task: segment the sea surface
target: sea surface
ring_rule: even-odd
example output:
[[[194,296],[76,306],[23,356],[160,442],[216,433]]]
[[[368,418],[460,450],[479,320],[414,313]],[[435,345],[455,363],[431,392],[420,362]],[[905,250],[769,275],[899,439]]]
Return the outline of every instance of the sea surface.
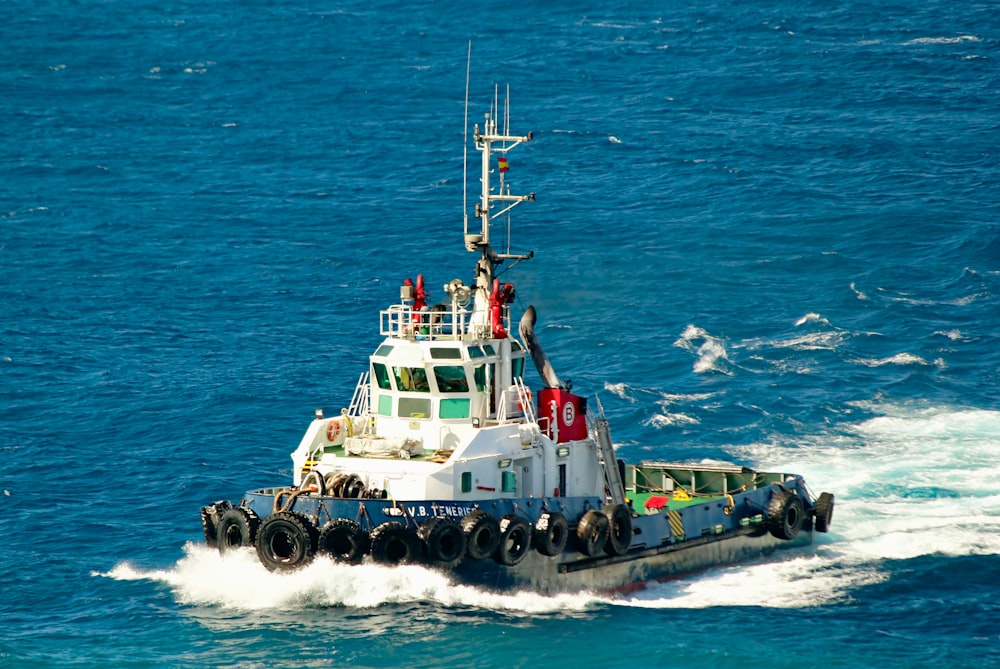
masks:
[[[1000,12],[996,3],[954,0],[557,3],[246,0],[227,2],[7,0],[0,5],[0,662],[3,668],[406,667],[651,667],[1000,668]],[[832,531],[813,546],[745,565],[714,569],[615,599],[589,592],[555,597],[480,592],[421,568],[344,567],[321,561],[292,576],[268,574],[250,553],[223,558],[203,546],[199,506],[292,478],[290,455],[318,406],[333,414],[346,404],[379,339],[378,311],[397,301],[402,280],[424,273],[434,301],[451,278],[470,279],[475,258],[462,242],[466,67],[470,41],[469,124],[480,122],[496,91],[510,92],[511,131],[535,137],[509,154],[508,184],[538,198],[512,211],[511,248],[535,254],[503,275],[518,286],[515,312],[536,305],[541,339],[558,373],[604,406],[620,458],[721,460],[802,473],[813,490],[837,495]]]

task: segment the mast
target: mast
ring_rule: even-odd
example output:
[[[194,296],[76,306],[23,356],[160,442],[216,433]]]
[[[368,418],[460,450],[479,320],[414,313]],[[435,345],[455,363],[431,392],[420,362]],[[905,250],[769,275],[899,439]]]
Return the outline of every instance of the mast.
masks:
[[[503,215],[522,202],[535,200],[535,194],[519,195],[511,194],[509,184],[505,183],[506,166],[496,165],[499,176],[499,187],[494,194],[491,187],[492,158],[495,153],[499,160],[506,161],[506,154],[515,147],[534,138],[532,133],[522,136],[510,135],[509,130],[509,92],[505,101],[503,129],[498,127],[498,95],[495,91],[494,102],[490,112],[485,115],[482,130],[478,123],[474,127],[474,140],[476,148],[481,154],[481,189],[480,201],[476,203],[475,214],[480,223],[480,232],[470,232],[467,213],[465,217],[465,245],[469,252],[481,251],[482,256],[477,265],[477,288],[488,295],[497,266],[507,259],[524,260],[531,258],[533,254],[496,253],[490,244],[490,222]],[[495,212],[491,211],[495,206],[500,208]]]

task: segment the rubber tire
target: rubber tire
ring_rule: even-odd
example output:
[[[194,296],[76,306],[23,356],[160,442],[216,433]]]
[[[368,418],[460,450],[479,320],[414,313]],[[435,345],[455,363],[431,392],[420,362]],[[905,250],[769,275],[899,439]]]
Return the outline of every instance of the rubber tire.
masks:
[[[342,495],[344,498],[351,499],[361,498],[365,490],[365,485],[359,476],[355,474],[351,474],[343,485],[342,491]]]
[[[538,551],[542,554],[550,557],[558,555],[564,551],[569,535],[569,529],[568,522],[563,514],[556,512],[544,512],[536,522],[534,533],[534,543]]]
[[[823,533],[828,532],[831,525],[834,509],[834,495],[827,492],[822,492],[817,499],[814,510],[815,515],[814,524],[815,530]]]
[[[499,524],[500,530],[500,541],[493,557],[499,564],[513,566],[521,562],[531,549],[532,527],[524,518],[513,514],[502,516]]]
[[[609,521],[606,515],[596,510],[590,509],[582,516],[578,524],[576,534],[580,544],[580,551],[587,556],[596,557],[603,549],[608,539],[609,531]]]
[[[318,533],[312,522],[301,514],[293,512],[280,512],[267,517],[260,527],[255,543],[257,554],[262,564],[270,571],[291,571],[304,566],[311,562],[316,553]]]
[[[221,500],[201,508],[201,520],[205,539],[208,546],[212,548],[217,548],[218,544],[218,527],[221,517],[224,513],[232,508],[231,503],[227,500]]]
[[[767,513],[767,522],[769,531],[774,537],[784,540],[791,540],[795,538],[801,529],[806,516],[802,500],[797,494],[773,492]]]
[[[500,542],[500,527],[497,519],[487,512],[477,509],[464,516],[461,522],[461,526],[466,538],[466,553],[472,560],[480,560],[492,556]]]
[[[352,564],[360,563],[370,549],[371,542],[368,533],[363,530],[358,523],[347,518],[337,518],[323,527],[319,534],[317,549],[318,553],[330,556],[334,561]]]
[[[334,496],[333,491],[333,485],[337,478],[342,475],[336,472],[328,472],[324,477],[324,486],[327,496]]]
[[[416,533],[397,522],[389,521],[378,526],[371,532],[371,555],[378,563],[394,565],[419,562],[422,552],[422,547]]]
[[[423,541],[427,560],[430,565],[445,569],[451,569],[457,566],[464,557],[466,549],[466,536],[458,522],[447,517],[438,516],[430,519],[423,523],[418,530],[418,536]]]
[[[608,539],[604,547],[605,552],[609,555],[621,555],[627,552],[632,540],[632,515],[626,504],[608,504],[603,507],[602,513],[608,517],[609,523]]]
[[[299,486],[299,490],[308,490],[310,486],[310,480],[316,488],[315,494],[319,496],[326,496],[326,487],[324,475],[314,469],[306,473],[306,474],[302,479]]]
[[[328,494],[333,497],[342,498],[344,497],[343,490],[346,483],[350,477],[346,474],[339,474],[333,478],[332,482],[328,486]]]
[[[222,515],[217,528],[217,545],[219,552],[223,555],[232,550],[253,545],[256,539],[260,524],[260,519],[251,509],[244,507],[236,507],[228,510]]]

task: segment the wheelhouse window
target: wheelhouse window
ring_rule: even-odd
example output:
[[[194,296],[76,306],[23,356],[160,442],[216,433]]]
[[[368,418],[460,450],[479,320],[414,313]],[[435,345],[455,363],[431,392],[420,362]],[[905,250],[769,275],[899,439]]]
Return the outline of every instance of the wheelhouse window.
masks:
[[[455,398],[453,399],[442,399],[440,402],[439,417],[442,419],[467,419],[470,415],[470,400],[467,398]]]
[[[385,390],[392,390],[388,369],[386,365],[382,363],[375,362],[373,365],[374,375],[376,379],[378,387]]]
[[[431,347],[430,350],[431,359],[456,360],[462,360],[462,353],[461,349],[457,348]]]
[[[437,386],[440,392],[447,393],[460,393],[469,392],[469,386],[465,368],[459,365],[438,365],[433,367],[434,374]]]
[[[422,367],[399,367],[393,366],[393,372],[397,387],[400,391],[409,392],[429,392],[430,388],[426,372]],[[401,415],[405,415],[401,410]]]
[[[399,397],[398,408],[398,415],[402,418],[413,418],[422,419],[431,418],[431,402],[430,398],[414,397],[404,397]]]

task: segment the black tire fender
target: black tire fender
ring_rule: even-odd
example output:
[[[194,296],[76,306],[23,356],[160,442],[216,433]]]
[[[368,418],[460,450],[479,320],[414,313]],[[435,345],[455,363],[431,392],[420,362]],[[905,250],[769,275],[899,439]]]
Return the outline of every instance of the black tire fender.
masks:
[[[791,540],[795,538],[801,529],[806,516],[802,499],[794,493],[774,491],[772,495],[767,514],[767,523],[769,531],[774,537],[784,540]]]
[[[415,532],[409,529],[402,524],[394,521],[389,521],[378,526],[371,532],[371,555],[379,563],[394,565],[418,562],[421,555],[421,544]]]
[[[514,514],[510,514],[502,517],[499,524],[500,530],[500,540],[494,556],[497,562],[504,565],[512,566],[521,562],[531,549],[532,527],[524,518]]]
[[[359,476],[355,474],[351,474],[345,482],[342,489],[342,497],[350,499],[361,498],[365,490],[365,485]]]
[[[577,526],[576,535],[580,545],[580,551],[587,556],[596,557],[603,549],[608,539],[609,529],[609,521],[607,516],[599,511],[591,509],[582,516]]]
[[[360,563],[370,548],[370,537],[360,526],[357,522],[347,518],[338,518],[324,525],[319,534],[317,549],[318,553],[328,555],[336,561],[354,564]]]
[[[466,536],[458,522],[450,518],[442,516],[436,516],[423,523],[418,530],[418,535],[424,544],[425,553],[428,563],[434,566],[446,569],[454,568],[462,561],[466,550]]]
[[[350,476],[346,474],[340,474],[333,477],[332,480],[327,479],[326,482],[328,494],[333,497],[343,498],[344,496],[343,491],[344,487]]]
[[[489,557],[495,552],[500,541],[500,530],[499,523],[494,516],[477,508],[465,516],[461,522],[462,529],[466,536],[466,552],[471,559],[479,560]]]
[[[260,525],[260,519],[254,511],[246,507],[236,507],[225,511],[219,521],[217,528],[217,546],[221,555],[235,549],[253,545],[257,536]]]
[[[550,557],[561,554],[565,548],[569,534],[568,522],[563,514],[556,512],[543,512],[535,523],[534,543],[538,551],[542,554]]]
[[[817,499],[814,509],[814,528],[819,532],[827,533],[831,525],[834,509],[834,495],[827,492],[822,492]]]
[[[227,500],[221,500],[201,508],[201,519],[204,537],[207,545],[212,548],[217,548],[218,544],[218,526],[223,514],[232,508],[231,503]]]
[[[316,552],[318,533],[312,522],[301,514],[293,512],[279,512],[268,517],[261,524],[255,543],[257,554],[263,565],[270,571],[289,571],[300,568],[311,562]]]
[[[604,547],[605,552],[610,555],[621,555],[628,551],[632,538],[632,517],[628,506],[624,504],[608,504],[603,507],[602,512],[609,519],[609,528],[607,541]]]

